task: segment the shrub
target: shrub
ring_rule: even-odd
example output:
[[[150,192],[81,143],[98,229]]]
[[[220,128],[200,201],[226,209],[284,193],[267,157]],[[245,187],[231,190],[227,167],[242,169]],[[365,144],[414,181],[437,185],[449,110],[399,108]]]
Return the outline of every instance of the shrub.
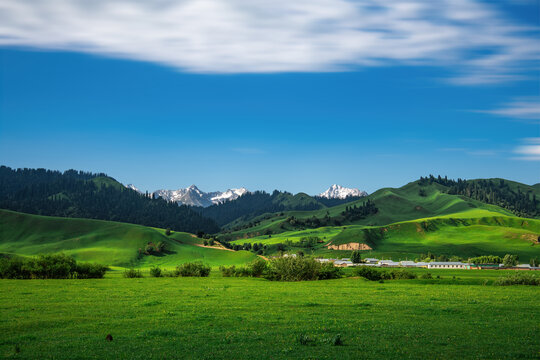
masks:
[[[80,278],[102,278],[108,269],[106,266],[95,264],[77,264],[74,258],[63,254],[57,254],[53,255],[41,255],[36,258],[28,258],[24,259],[15,257],[13,258],[6,258],[0,259],[0,278],[19,279],[57,279]]]
[[[391,280],[392,279],[415,279],[418,277],[414,273],[408,270],[404,269],[396,269],[392,270],[388,273]]]
[[[140,270],[132,269],[126,269],[123,274],[124,277],[127,278],[142,278],[143,276],[142,272]]]
[[[503,263],[502,261],[504,267],[512,267],[518,264],[518,256],[516,255],[506,254],[503,259]]]
[[[415,279],[418,277],[414,273],[408,270],[404,269],[394,269],[390,271],[380,270],[374,268],[363,266],[359,266],[354,271],[354,275],[359,276],[371,281],[389,280],[410,279]]]
[[[249,271],[250,269],[251,276],[256,277],[261,277],[267,270],[267,262],[263,259],[259,258],[254,260],[248,265]]]
[[[321,280],[335,279],[340,278],[343,274],[342,268],[336,267],[331,263],[325,263],[323,264],[322,264],[319,271],[319,275],[318,279]]]
[[[210,273],[211,269],[210,267],[200,262],[195,262],[191,263],[185,263],[180,265],[176,267],[176,272],[177,276],[186,277],[208,277]]]
[[[353,272],[355,276],[363,277],[364,278],[371,281],[377,281],[382,279],[382,272],[381,272],[376,269],[369,267],[365,266],[361,266],[356,268],[355,267],[354,272]]]
[[[231,277],[235,276],[236,271],[236,267],[233,265],[229,267],[224,266],[220,266],[219,268],[221,272],[223,277]]]
[[[311,258],[293,257],[282,258],[281,257],[273,260],[269,262],[267,270],[264,275],[264,277],[270,280],[283,281],[294,281],[313,280],[335,278],[342,276],[340,271],[329,270],[326,266],[324,269],[320,263]]]
[[[433,275],[432,277],[431,273],[427,272],[429,273],[425,273],[420,276],[420,279],[433,279]]]
[[[519,285],[533,285],[540,286],[540,278],[530,273],[517,273],[508,276],[497,279],[494,283],[494,285],[502,286]]]
[[[151,266],[150,272],[150,276],[155,277],[162,277],[162,271],[160,267],[156,266],[152,267]]]
[[[103,278],[105,274],[109,267],[99,264],[86,263],[76,264],[76,271],[73,275],[74,278],[84,279],[97,278]]]

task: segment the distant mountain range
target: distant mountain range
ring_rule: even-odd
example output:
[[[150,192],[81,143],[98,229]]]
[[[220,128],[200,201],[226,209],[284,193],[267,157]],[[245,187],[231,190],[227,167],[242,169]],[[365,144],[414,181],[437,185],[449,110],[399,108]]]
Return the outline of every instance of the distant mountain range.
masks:
[[[328,199],[344,199],[350,197],[361,197],[369,195],[366,191],[362,191],[356,188],[348,188],[335,184],[328,189],[324,192],[317,196]]]
[[[209,192],[204,192],[194,185],[189,186],[191,187],[174,190],[158,190],[153,193],[155,197],[159,197],[168,201],[172,201],[181,204],[193,206],[207,207],[213,205],[223,203],[227,201],[234,200],[248,192],[248,190],[244,188],[233,189],[229,189],[223,192],[219,191]]]
[[[170,202],[174,202],[185,205],[203,207],[207,207],[213,205],[221,204],[228,201],[235,200],[249,192],[246,188],[242,187],[241,188],[229,189],[225,191],[203,192],[195,185],[191,185],[190,187],[173,190],[160,189],[153,192],[152,195],[157,198],[162,198]],[[325,199],[345,199],[351,197],[360,197],[367,196],[368,193],[355,188],[348,188],[334,184],[324,192],[316,196]],[[142,192],[134,184],[129,184],[124,186],[142,194]]]

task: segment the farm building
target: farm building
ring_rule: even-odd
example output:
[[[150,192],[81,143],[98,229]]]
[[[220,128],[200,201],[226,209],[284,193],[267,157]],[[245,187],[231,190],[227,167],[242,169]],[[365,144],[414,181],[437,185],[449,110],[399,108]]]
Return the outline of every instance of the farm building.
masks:
[[[427,268],[429,263],[427,262],[419,262],[415,263],[415,265],[416,267]]]
[[[334,263],[335,266],[344,267],[354,266],[353,262],[348,260],[338,260],[334,261]]]
[[[381,266],[390,267],[399,267],[400,265],[400,263],[399,262],[395,262],[391,260],[381,260],[377,263]]]
[[[430,269],[438,269],[436,268],[442,269],[442,268],[446,269],[450,268],[455,269],[469,269],[471,268],[471,264],[467,263],[457,262],[431,262],[427,264],[427,268]]]
[[[415,262],[413,261],[400,261],[400,265],[403,267],[415,267],[417,266]]]
[[[373,258],[366,258],[364,259],[365,263],[370,264],[377,264],[379,261],[379,259]]]

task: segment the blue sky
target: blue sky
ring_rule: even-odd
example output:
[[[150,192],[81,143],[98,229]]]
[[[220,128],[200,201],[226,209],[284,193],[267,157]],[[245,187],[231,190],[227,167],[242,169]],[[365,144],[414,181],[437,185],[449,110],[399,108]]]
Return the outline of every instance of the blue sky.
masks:
[[[141,8],[141,3],[101,5],[88,9],[83,2],[58,2],[54,6],[38,0],[27,5],[8,0],[1,5],[0,30],[0,163],[13,167],[41,167],[62,170],[72,168],[107,173],[123,183],[132,183],[144,190],[183,188],[194,183],[206,191],[243,186],[251,189],[303,191],[314,195],[334,183],[372,191],[384,186],[399,186],[429,173],[465,178],[502,177],[531,184],[540,182],[540,86],[539,1],[480,2],[471,0],[442,1],[436,8],[419,1],[397,2],[389,6],[375,0],[354,2],[325,0],[295,2],[294,13],[282,10],[284,6],[250,5],[241,1],[224,2],[204,0],[188,8],[166,1],[168,8]]]

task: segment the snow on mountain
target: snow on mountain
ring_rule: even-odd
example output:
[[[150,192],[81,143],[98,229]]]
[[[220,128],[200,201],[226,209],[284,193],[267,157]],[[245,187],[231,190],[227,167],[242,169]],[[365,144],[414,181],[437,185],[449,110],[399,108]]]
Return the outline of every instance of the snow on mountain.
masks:
[[[357,196],[359,197],[368,195],[367,192],[354,188],[349,188],[343,187],[339,185],[333,184],[329,189],[322,193],[317,196],[331,199],[335,198],[344,199],[351,196]]]
[[[132,184],[127,184],[129,185],[125,185],[126,188],[131,189],[137,192],[142,194],[142,190],[141,192],[136,186]]]
[[[194,184],[189,187],[184,189],[172,190],[158,190],[154,192],[155,197],[160,197],[168,201],[172,201],[186,205],[207,207],[216,204],[222,203],[227,201],[234,200],[248,192],[248,190],[244,188],[234,189],[229,189],[224,192],[219,191],[206,193],[197,188]]]
[[[217,195],[211,198],[211,200],[214,204],[221,203],[228,201],[234,200],[243,195],[249,192],[248,191],[248,190],[242,187],[243,188],[235,189],[228,189],[227,191],[220,193]]]

